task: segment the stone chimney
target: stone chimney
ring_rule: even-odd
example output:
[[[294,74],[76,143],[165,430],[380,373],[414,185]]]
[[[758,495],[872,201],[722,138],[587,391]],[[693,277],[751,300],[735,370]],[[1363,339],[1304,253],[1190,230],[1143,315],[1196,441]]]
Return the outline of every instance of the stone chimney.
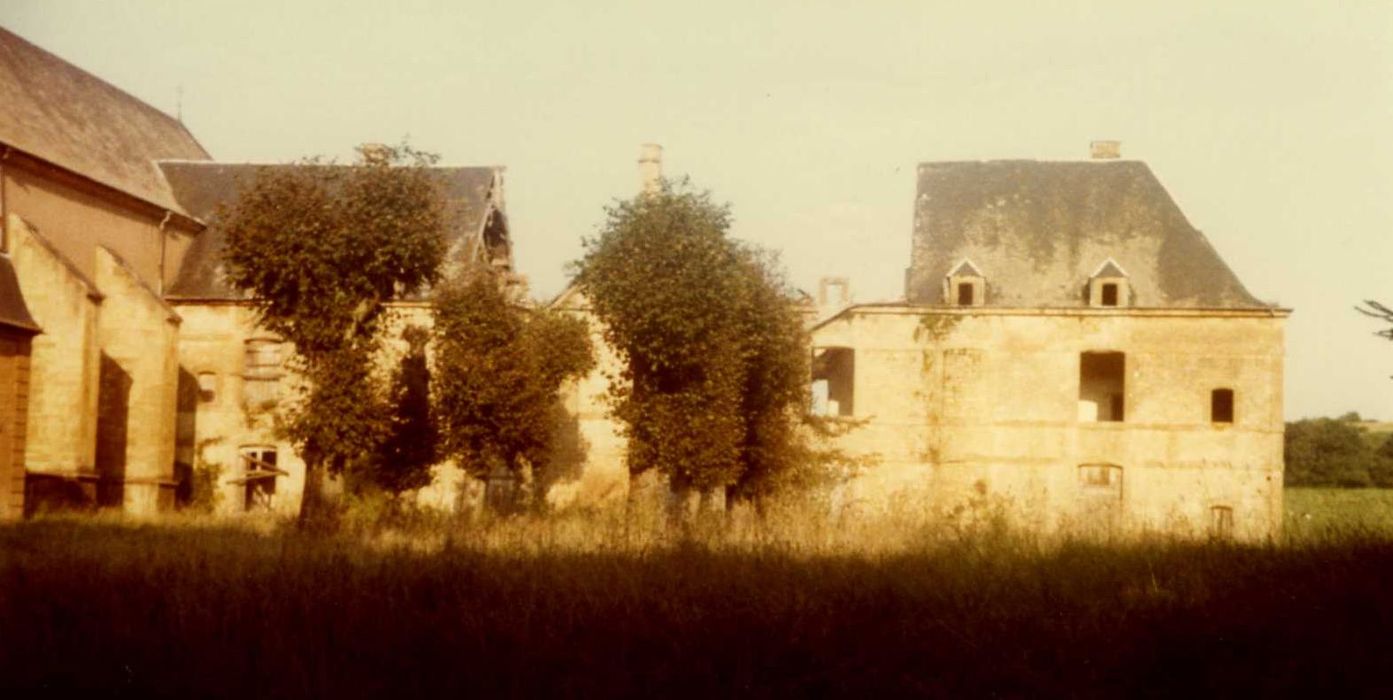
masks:
[[[390,160],[390,150],[386,145],[379,143],[363,143],[357,149],[361,155],[364,164],[376,165],[383,164],[387,164]]]
[[[640,156],[638,162],[641,181],[641,192],[646,195],[658,193],[661,189],[662,167],[662,149],[661,145],[649,143],[641,145]]]
[[[1096,160],[1103,160],[1116,159],[1120,158],[1120,141],[1114,140],[1099,140],[1090,142],[1090,151],[1091,159]]]
[[[833,306],[844,306],[850,303],[851,299],[850,283],[848,277],[832,276],[824,276],[819,281],[818,298],[817,302],[820,307]]]

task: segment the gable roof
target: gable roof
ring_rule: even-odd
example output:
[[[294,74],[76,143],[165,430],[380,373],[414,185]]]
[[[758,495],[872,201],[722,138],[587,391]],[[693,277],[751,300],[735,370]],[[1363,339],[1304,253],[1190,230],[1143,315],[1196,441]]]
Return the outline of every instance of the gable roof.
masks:
[[[0,27],[0,123],[0,142],[93,180],[166,209],[182,213],[153,162],[159,159],[208,160],[209,155],[178,120]]]
[[[208,226],[193,242],[180,266],[179,273],[166,296],[187,298],[238,299],[242,297],[225,284],[220,269],[220,258],[226,234],[215,217],[220,205],[232,205],[260,170],[268,168],[345,167],[350,166],[232,164],[209,162],[170,161],[158,164],[179,204],[190,214],[207,222]],[[447,235],[450,243],[448,260],[458,260],[470,253],[491,213],[495,210],[494,191],[499,167],[436,167],[429,170],[438,180],[445,198]]]
[[[983,275],[977,267],[968,259],[965,259],[961,262],[948,273],[948,276],[968,276],[983,277]]]
[[[1120,268],[1115,261],[1109,258],[1093,273],[1092,278],[1124,278],[1128,277],[1127,273]]]
[[[991,270],[989,305],[1009,307],[1086,307],[1084,289],[1100,259],[1126,260],[1136,306],[1156,308],[1269,308],[1249,294],[1199,230],[1195,230],[1145,163],[1134,161],[1049,162],[1014,160],[1008,161],[926,163],[919,165],[912,261],[906,277],[906,297],[911,303],[942,304],[941,281],[953,263],[971,257]]]

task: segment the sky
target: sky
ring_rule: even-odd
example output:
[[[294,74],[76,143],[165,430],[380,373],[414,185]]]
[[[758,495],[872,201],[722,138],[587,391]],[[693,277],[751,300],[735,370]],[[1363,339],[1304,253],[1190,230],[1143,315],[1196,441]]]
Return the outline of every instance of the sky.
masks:
[[[1374,335],[1381,325],[1353,311],[1361,300],[1393,298],[1393,2],[939,2],[683,2],[236,2],[0,0],[1,25],[182,120],[216,159],[231,162],[283,162],[314,154],[348,160],[359,143],[402,141],[441,155],[443,165],[506,165],[506,196],[518,267],[540,299],[556,294],[566,283],[565,267],[602,220],[604,205],[636,192],[639,144],[662,143],[666,175],[685,175],[734,208],[733,235],[780,251],[792,281],[811,290],[823,275],[849,276],[857,302],[899,298],[909,256],[916,164],[923,161],[1008,158],[1082,160],[1092,139],[1120,139],[1124,157],[1145,161],[1255,296],[1295,309],[1287,327],[1286,408],[1288,419],[1348,412],[1393,421],[1393,344]]]

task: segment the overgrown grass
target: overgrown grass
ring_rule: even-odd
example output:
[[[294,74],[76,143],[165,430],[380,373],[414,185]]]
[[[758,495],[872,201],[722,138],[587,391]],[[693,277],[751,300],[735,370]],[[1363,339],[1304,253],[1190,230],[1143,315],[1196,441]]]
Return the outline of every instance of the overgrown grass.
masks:
[[[1393,543],[1368,536],[1308,537],[1283,545],[1241,546],[1158,540],[1116,545],[1037,541],[988,526],[972,530],[916,531],[903,523],[859,528],[839,523],[701,524],[674,531],[639,525],[613,513],[474,523],[423,518],[390,529],[355,523],[342,537],[308,537],[277,525],[170,520],[142,522],[103,518],[39,520],[0,526],[0,687],[60,691],[93,687],[143,695],[217,697],[438,695],[692,695],[916,694],[968,696],[1366,695],[1393,692],[1393,646],[1385,641],[1393,613]]]
[[[1393,539],[1393,489],[1289,488],[1285,490],[1286,537],[1296,540],[1311,538],[1320,540],[1352,534],[1372,537]]]

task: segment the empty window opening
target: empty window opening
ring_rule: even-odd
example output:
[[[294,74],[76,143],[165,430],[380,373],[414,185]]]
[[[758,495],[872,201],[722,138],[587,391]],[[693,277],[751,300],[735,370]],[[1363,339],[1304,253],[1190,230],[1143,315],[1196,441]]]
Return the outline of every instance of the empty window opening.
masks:
[[[200,372],[197,376],[198,395],[199,401],[205,403],[213,401],[216,397],[218,381],[217,375],[212,372]]]
[[[1211,423],[1225,423],[1230,424],[1234,422],[1234,392],[1230,389],[1216,389],[1211,392]]]
[[[1110,307],[1114,307],[1118,306],[1119,292],[1119,286],[1115,283],[1106,283],[1102,285],[1101,294],[1101,302],[1102,306]]]
[[[246,341],[244,362],[243,385],[244,400],[247,405],[253,407],[263,407],[276,404],[280,399],[280,379],[282,375],[282,346],[277,340],[263,338],[256,338]]]
[[[974,285],[969,282],[962,282],[957,285],[957,304],[961,306],[972,306],[975,302]]]
[[[854,350],[848,347],[815,348],[812,363],[812,382],[813,402],[812,411],[815,415],[830,416],[854,416],[854,393],[855,365]]]
[[[1081,485],[1086,487],[1113,488],[1121,485],[1121,468],[1113,465],[1080,465],[1079,470],[1079,478]]]
[[[271,510],[275,496],[277,478],[288,474],[277,466],[277,450],[272,447],[245,447],[240,450],[243,473],[241,477],[233,482],[242,484],[244,491],[244,510]]]
[[[1079,420],[1083,422],[1119,422],[1124,420],[1125,410],[1125,354],[1120,352],[1086,352],[1081,354],[1079,394]]]
[[[1209,534],[1216,539],[1228,539],[1232,537],[1234,524],[1233,509],[1228,506],[1212,506],[1210,510],[1210,521]]]

